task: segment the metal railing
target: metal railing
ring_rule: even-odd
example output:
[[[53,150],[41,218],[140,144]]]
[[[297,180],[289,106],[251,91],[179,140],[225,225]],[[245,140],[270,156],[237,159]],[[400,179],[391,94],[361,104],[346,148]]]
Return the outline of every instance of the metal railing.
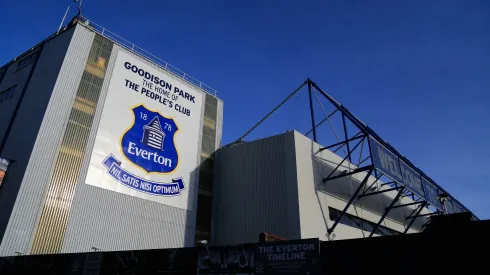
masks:
[[[193,77],[188,74],[160,58],[131,42],[121,37],[98,24],[91,20],[85,17],[82,17],[80,22],[84,25],[90,27],[94,31],[108,39],[109,39],[128,50],[129,50],[141,56],[158,65],[174,75],[182,79],[188,83],[199,88],[205,92],[212,95],[216,97],[218,92],[215,89]]]

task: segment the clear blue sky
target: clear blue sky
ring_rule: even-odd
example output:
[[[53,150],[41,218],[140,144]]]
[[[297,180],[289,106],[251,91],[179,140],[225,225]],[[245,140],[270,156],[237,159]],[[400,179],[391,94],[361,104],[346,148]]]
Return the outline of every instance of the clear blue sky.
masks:
[[[84,0],[84,15],[216,88],[225,103],[225,119],[223,143],[229,143],[241,135],[304,80],[309,77],[332,95],[481,218],[490,218],[490,146],[488,142],[490,131],[490,1],[319,1],[228,1],[222,0],[200,1],[170,1],[142,0],[136,1]],[[21,1],[6,0],[2,2],[0,10],[2,41],[0,45],[0,65],[5,63],[56,30],[70,0],[42,1],[27,0]],[[293,128],[304,132],[309,129],[307,102],[298,96],[287,105],[263,127],[257,129],[250,139],[277,134]],[[73,5],[70,16],[74,15],[76,9]]]

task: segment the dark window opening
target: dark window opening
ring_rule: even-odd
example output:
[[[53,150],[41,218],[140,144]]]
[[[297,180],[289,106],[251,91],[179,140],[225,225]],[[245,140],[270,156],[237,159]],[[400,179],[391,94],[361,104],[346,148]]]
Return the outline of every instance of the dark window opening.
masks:
[[[40,52],[36,52],[30,55],[31,56],[26,57],[18,62],[17,65],[16,72],[26,67],[34,62],[38,56],[38,53]]]
[[[14,95],[16,89],[16,85],[13,86],[1,92],[0,93],[0,102],[2,102],[10,98]]]

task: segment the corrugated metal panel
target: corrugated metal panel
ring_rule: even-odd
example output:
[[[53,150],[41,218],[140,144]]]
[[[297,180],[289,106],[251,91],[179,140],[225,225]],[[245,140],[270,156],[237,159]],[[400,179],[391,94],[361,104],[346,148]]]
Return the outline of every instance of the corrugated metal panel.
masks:
[[[287,189],[296,186],[296,178],[288,178],[287,170],[296,168],[294,160],[287,160],[292,155],[286,154],[286,150],[294,150],[293,138],[285,138],[293,132],[218,150],[216,154],[214,198],[215,214],[214,243],[219,244],[233,244],[257,241],[259,233],[263,231],[271,233],[291,239],[300,238],[299,230],[292,230],[291,224],[299,226],[299,218],[294,211],[288,211],[288,208],[298,208],[298,201],[297,196],[289,198]]]
[[[87,148],[84,157],[84,161],[77,186],[68,223],[62,250],[63,253],[90,251],[93,246],[105,251],[137,249],[167,248],[172,247],[193,246],[194,236],[195,213],[189,211],[99,188],[85,184],[85,178],[87,174],[92,149],[104,102],[118,50],[123,51],[144,62],[156,68],[154,65],[116,45],[114,45],[103,86]],[[197,184],[191,184],[189,190],[189,199],[195,198],[197,190]]]
[[[90,131],[92,127],[96,104],[99,100],[106,69],[106,61],[109,60],[113,43],[96,35],[92,45],[82,78],[73,103],[68,122],[61,144],[60,150],[53,171],[50,183],[37,228],[31,252],[33,254],[51,254],[60,252],[76,185],[78,181],[85,151],[88,141]]]
[[[216,148],[220,148],[222,145],[222,138],[223,120],[223,110],[224,106],[223,101],[222,101],[218,99],[217,117],[216,136]]]
[[[76,27],[74,36],[69,45],[67,53],[54,88],[29,161],[11,217],[0,248],[0,255],[12,255],[16,252],[29,253],[31,241],[35,232],[36,222],[40,213],[50,178],[50,173],[55,161],[63,133],[65,129],[78,86],[93,38],[94,34]],[[40,61],[49,63],[55,54],[65,54],[59,47],[63,45],[62,37],[69,34],[67,32],[48,42],[45,46]],[[43,77],[44,74],[40,74],[36,77]]]

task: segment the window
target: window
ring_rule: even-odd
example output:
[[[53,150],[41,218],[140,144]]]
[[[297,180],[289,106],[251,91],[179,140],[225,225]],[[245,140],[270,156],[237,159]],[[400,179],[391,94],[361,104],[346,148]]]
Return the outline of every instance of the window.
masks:
[[[364,230],[370,232],[373,230],[376,225],[376,223],[371,222],[347,213],[344,213],[339,223],[349,226]],[[394,230],[380,225],[377,229],[375,233],[379,235],[385,236],[390,235],[396,235],[400,233],[400,232]],[[329,214],[330,220],[335,221],[340,217],[341,211],[329,207]]]
[[[18,62],[17,65],[16,72],[28,66],[29,64],[33,63],[36,59],[38,55],[38,52],[36,52],[30,55],[31,56],[26,57]]]
[[[13,96],[14,93],[16,88],[16,85],[15,85],[1,92],[0,93],[0,102],[2,102],[8,99]]]

